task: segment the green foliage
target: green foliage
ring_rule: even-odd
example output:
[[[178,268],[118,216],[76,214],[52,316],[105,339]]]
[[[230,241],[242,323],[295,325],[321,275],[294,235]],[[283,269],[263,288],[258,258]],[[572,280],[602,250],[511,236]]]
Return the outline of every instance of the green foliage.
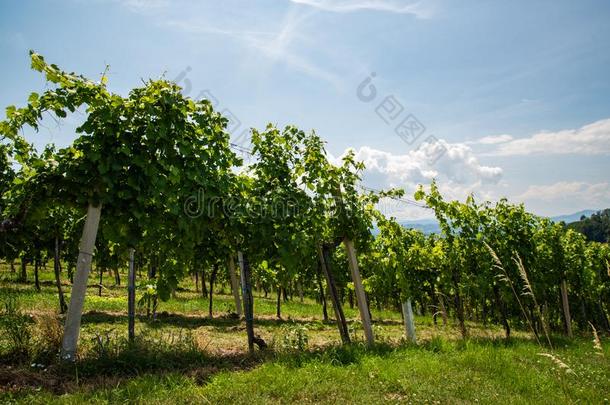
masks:
[[[184,274],[184,268],[191,258],[196,244],[202,239],[201,227],[212,228],[219,225],[212,210],[202,210],[197,221],[185,214],[184,208],[189,196],[203,194],[207,200],[229,194],[234,175],[231,170],[239,161],[229,147],[229,134],[225,131],[227,119],[214,111],[209,100],[196,101],[183,96],[178,86],[165,80],[147,81],[142,87],[134,89],[125,97],[107,91],[105,76],[99,84],[46,63],[42,56],[31,52],[32,68],[44,74],[51,87],[42,94],[31,93],[27,107],[7,107],[7,119],[0,123],[0,134],[11,142],[8,152],[21,167],[13,180],[5,215],[9,217],[26,217],[32,221],[32,211],[46,212],[49,206],[60,205],[82,209],[88,204],[102,205],[104,214],[101,231],[107,241],[119,244],[124,251],[131,247],[162,252],[158,259],[161,268],[159,287],[173,288]],[[83,123],[77,128],[77,137],[71,145],[58,151],[49,147],[38,155],[18,132],[24,125],[37,129],[43,114],[49,111],[61,119],[83,106],[87,107]]]
[[[308,328],[305,326],[297,324],[292,325],[288,325],[282,328],[280,332],[282,334],[281,339],[280,346],[280,350],[285,351],[303,351],[307,349],[309,341],[308,332]]]
[[[548,219],[537,217],[525,211],[523,205],[513,205],[502,199],[495,204],[476,204],[472,195],[463,203],[456,201],[444,202],[434,182],[427,193],[421,188],[415,195],[416,199],[424,200],[434,210],[441,226],[446,259],[446,270],[438,273],[442,289],[455,297],[455,307],[459,317],[460,300],[470,307],[492,308],[496,313],[494,317],[503,322],[508,331],[508,320],[523,325],[520,306],[510,291],[511,283],[518,292],[529,292],[522,299],[530,312],[549,313],[543,318],[555,329],[563,329],[564,316],[559,288],[563,279],[569,287],[569,300],[573,306],[579,305],[579,311],[572,311],[572,317],[584,331],[587,327],[587,322],[591,321],[601,328],[610,328],[608,321],[608,289],[610,285],[610,276],[605,270],[610,259],[607,245],[586,242],[583,236]],[[501,262],[506,273],[500,275],[492,265],[495,259],[491,257],[486,245],[491,247]],[[529,274],[527,281],[519,268],[517,258]],[[443,279],[451,279],[450,283],[444,283]],[[543,325],[538,324],[537,328],[541,330]],[[538,298],[537,302],[533,300],[533,296]]]

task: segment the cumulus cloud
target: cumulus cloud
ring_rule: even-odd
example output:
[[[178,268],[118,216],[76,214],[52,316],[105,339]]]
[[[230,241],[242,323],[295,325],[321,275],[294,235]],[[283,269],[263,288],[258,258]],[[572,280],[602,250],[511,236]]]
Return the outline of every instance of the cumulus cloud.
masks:
[[[324,11],[345,13],[365,10],[383,11],[387,12],[407,14],[411,14],[419,18],[427,18],[431,16],[431,10],[428,8],[424,8],[420,2],[400,0],[289,0],[293,3],[310,6]]]
[[[522,155],[551,154],[605,155],[610,154],[610,119],[600,120],[577,129],[569,129],[553,132],[543,132],[537,133],[527,138],[514,139],[503,143],[498,144],[496,149],[490,152],[491,155],[503,156]]]
[[[498,167],[485,166],[480,163],[469,146],[458,143],[448,143],[442,139],[434,142],[424,142],[417,150],[411,150],[404,154],[394,154],[390,152],[382,151],[368,146],[364,146],[356,150],[356,159],[364,162],[366,166],[365,176],[370,179],[372,177],[386,186],[398,186],[402,184],[427,183],[436,178],[448,180],[454,183],[463,185],[476,182],[496,184],[502,176],[502,169]],[[444,150],[444,154],[436,160],[431,160],[430,156],[436,156],[439,150]]]
[[[396,154],[366,146],[354,150],[356,160],[364,162],[366,168],[363,174],[363,185],[374,188],[384,188],[393,187],[404,188],[409,198],[420,184],[428,185],[435,178],[438,183],[439,187],[444,196],[449,199],[463,199],[469,194],[475,192],[479,198],[484,199],[492,198],[485,187],[497,185],[503,175],[501,167],[485,166],[480,163],[469,146],[458,143],[449,143],[443,140],[437,140],[429,142],[424,142],[418,149],[408,151],[403,154]],[[386,214],[395,216],[399,218],[415,218],[430,217],[432,213],[413,206],[403,204],[389,200],[382,203],[379,208]],[[438,158],[439,150],[445,152]],[[430,159],[435,156],[439,159]],[[341,159],[337,157],[336,162]]]

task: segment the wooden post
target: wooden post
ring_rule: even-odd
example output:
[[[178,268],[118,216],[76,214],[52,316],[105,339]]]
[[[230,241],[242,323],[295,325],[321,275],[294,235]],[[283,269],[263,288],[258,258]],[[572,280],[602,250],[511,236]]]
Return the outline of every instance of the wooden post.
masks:
[[[134,259],[135,249],[131,248],[129,250],[129,259],[128,282],[128,337],[130,342],[133,342],[135,338],[135,286],[136,276]]]
[[[98,290],[98,296],[100,297],[102,296],[103,282],[103,270],[104,270],[102,266],[100,266],[99,265],[99,260],[96,264],[96,267],[99,266],[99,283]]]
[[[25,256],[26,255],[22,255],[21,262],[21,272],[19,280],[23,282],[26,282],[27,280],[27,260]]]
[[[363,287],[358,265],[356,253],[353,243],[350,239],[344,238],[343,242],[345,246],[349,265],[356,295],[359,311],[363,326],[367,344],[372,345],[374,342],[374,337],[365,292]]]
[[[460,328],[462,339],[468,337],[468,331],[465,322],[464,310],[464,306],[462,298],[460,292],[460,276],[457,269],[453,269],[451,273],[454,290],[454,304]]]
[[[115,285],[120,286],[121,284],[120,274],[119,272],[118,263],[114,268],[115,281]]]
[[[34,267],[35,283],[35,287],[38,292],[42,291],[41,290],[39,279],[39,259],[35,257],[34,260]]]
[[[443,322],[443,326],[446,327],[448,323],[448,316],[446,308],[444,301],[445,300],[444,295],[440,292],[438,292],[438,301],[440,309]]]
[[[76,358],[76,353],[80,329],[81,320],[89,273],[91,268],[92,256],[101,214],[101,205],[97,206],[89,204],[86,218],[81,238],[72,291],[64,328],[64,333],[62,341],[62,345],[61,358],[65,361],[75,362]]]
[[[59,302],[60,310],[60,314],[64,314],[66,312],[67,306],[65,302],[64,294],[62,288],[60,277],[60,258],[59,243],[59,239],[56,235],[55,239],[54,260],[54,271],[56,286],[58,290]]]
[[[212,272],[210,278],[209,300],[209,316],[211,320],[213,317],[213,291],[214,285],[216,278],[218,269],[218,265],[216,262],[213,266]]]
[[[231,286],[235,304],[237,316],[242,317],[242,307],[239,290],[240,286],[239,285],[239,281],[237,277],[235,269],[235,265],[233,255],[230,255],[228,259],[228,267],[230,276]]]
[[[300,303],[304,303],[304,292],[303,285],[300,279],[299,278],[297,286],[298,290]]]
[[[326,246],[322,247],[318,246],[318,253],[321,267],[327,280],[328,290],[330,294],[337,325],[343,344],[350,344],[350,339],[345,317],[338,294],[332,273],[329,266],[329,253]]]
[[[280,284],[277,288],[277,292],[276,311],[276,317],[281,320],[281,298],[282,288]]]
[[[323,315],[323,319],[325,322],[328,321],[327,303],[326,299],[326,295],[324,291],[323,285],[320,273],[321,263],[318,263],[316,278],[317,280],[320,298],[320,301],[322,305]]]
[[[561,279],[561,293],[564,316],[566,331],[568,337],[572,338],[573,336],[571,324],[571,318],[569,304],[567,288],[567,284],[565,279]]]
[[[415,327],[414,323],[412,307],[410,297],[404,302],[402,304],[402,308],[404,320],[405,331],[407,339],[413,343],[417,343],[416,340]]]
[[[201,282],[201,290],[202,296],[203,298],[207,298],[208,293],[205,281],[205,268],[202,267],[200,276]]]
[[[238,258],[240,269],[242,289],[242,295],[244,303],[244,309],[248,342],[248,348],[250,353],[254,353],[254,343],[253,314],[253,300],[250,282],[250,270],[248,260],[240,250],[238,253]]]

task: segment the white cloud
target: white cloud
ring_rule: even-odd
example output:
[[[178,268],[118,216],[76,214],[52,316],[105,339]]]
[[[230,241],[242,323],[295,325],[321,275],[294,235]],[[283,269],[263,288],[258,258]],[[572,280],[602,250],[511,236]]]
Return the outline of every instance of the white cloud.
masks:
[[[381,11],[413,15],[419,18],[429,18],[432,13],[430,9],[423,6],[420,1],[388,0],[289,0],[297,4],[305,5],[326,11],[344,13],[365,10]]]
[[[514,139],[508,142],[501,143],[489,154],[500,156],[544,154],[569,154],[592,155],[603,155],[610,154],[610,119],[604,119],[584,126],[578,129],[568,129],[555,132],[542,132],[535,134],[528,138]]]
[[[532,185],[527,188],[526,191],[514,198],[514,202],[524,202],[527,208],[532,211],[542,215],[556,215],[559,213],[569,213],[579,211],[583,209],[596,209],[610,207],[610,183],[606,182],[594,183],[575,181],[573,182],[558,182],[553,184],[541,185]]]
[[[524,201],[531,200],[535,200],[545,202],[555,202],[559,200],[573,200],[575,199],[588,201],[590,205],[598,206],[602,203],[608,204],[610,201],[610,184],[607,182],[598,183],[576,182],[559,182],[549,185],[535,185],[529,186],[527,190],[516,198]]]
[[[419,184],[428,185],[434,178],[445,200],[463,200],[470,194],[474,194],[478,201],[495,201],[504,196],[514,203],[524,202],[528,210],[540,215],[552,215],[574,212],[584,209],[596,209],[610,206],[610,182],[563,181],[551,184],[531,185],[524,190],[514,189],[515,185],[502,180],[503,171],[501,167],[481,165],[472,147],[462,143],[448,143],[442,139],[432,143],[424,143],[416,150],[412,150],[402,154],[396,154],[365,146],[355,150],[356,159],[364,162],[366,166],[363,176],[363,185],[376,189],[394,187],[403,188],[406,192],[406,197],[410,199]],[[404,203],[388,200],[377,206],[384,214],[394,216],[400,219],[411,219],[428,218],[433,214],[429,211]],[[437,162],[428,162],[431,151],[439,147],[445,148],[446,152]]]
[[[472,144],[493,145],[508,142],[513,140],[514,139],[511,135],[505,134],[501,134],[503,135],[496,135],[488,136],[478,139],[479,140],[468,142]]]
[[[487,188],[497,185],[502,176],[502,169],[498,167],[485,166],[480,163],[469,146],[457,143],[448,143],[442,139],[434,142],[424,142],[418,149],[409,151],[404,154],[395,154],[366,146],[361,147],[355,151],[355,159],[364,162],[366,168],[363,174],[363,184],[368,187],[375,188],[381,188],[396,187],[405,189],[407,197],[411,197],[419,184],[429,185],[434,178],[446,199],[463,199],[468,195],[475,192],[479,198],[484,199],[492,198]],[[398,203],[394,201],[386,201],[381,212],[401,218],[414,218],[431,217],[431,212],[416,207]],[[430,160],[431,156],[435,156],[439,150],[445,150],[444,154],[437,160]],[[341,160],[337,158],[335,162]]]
[[[429,182],[434,178],[446,179],[457,184],[466,184],[476,182],[496,184],[502,176],[502,169],[498,167],[493,167],[481,165],[469,146],[458,143],[448,143],[442,139],[435,142],[424,142],[418,149],[409,151],[405,154],[399,155],[365,146],[356,150],[356,159],[364,162],[366,166],[366,175],[382,176],[385,185],[396,186],[406,183],[414,183]],[[444,154],[437,160],[432,162],[430,158],[444,148]]]

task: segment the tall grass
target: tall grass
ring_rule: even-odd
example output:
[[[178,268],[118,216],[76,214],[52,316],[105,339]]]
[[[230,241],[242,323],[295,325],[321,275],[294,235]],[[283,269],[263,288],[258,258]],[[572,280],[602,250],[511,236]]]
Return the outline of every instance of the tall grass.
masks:
[[[593,335],[593,347],[597,355],[602,356],[603,358],[604,355],[603,350],[599,336],[597,331],[593,324],[590,321],[589,324],[591,326]]]
[[[553,348],[553,346],[550,337],[550,332],[548,327],[548,323],[543,314],[541,310],[535,295],[526,270],[520,257],[517,253],[513,259],[519,269],[519,273],[524,283],[523,294],[531,296],[533,301],[536,312],[541,322],[544,333],[548,343],[549,347]]]
[[[521,311],[528,325],[538,344],[542,346],[537,333],[535,329],[532,321],[528,315],[521,301],[520,296],[517,292],[513,283],[501,261],[495,251],[486,243],[484,243],[489,252],[493,259],[494,263],[493,267],[500,271],[500,274],[498,275],[498,279],[507,283],[511,289],[517,301]],[[533,297],[533,292],[530,283],[524,268],[523,271],[525,275],[526,286],[527,285],[530,293]]]

